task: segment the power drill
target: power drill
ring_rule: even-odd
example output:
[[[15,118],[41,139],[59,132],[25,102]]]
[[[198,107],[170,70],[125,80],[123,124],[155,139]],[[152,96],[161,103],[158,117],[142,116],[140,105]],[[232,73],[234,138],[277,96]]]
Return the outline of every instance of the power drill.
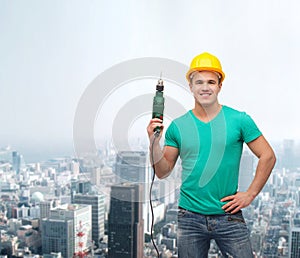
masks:
[[[164,104],[163,90],[164,90],[163,80],[159,78],[158,83],[156,86],[156,93],[153,99],[153,109],[152,118],[158,118],[162,120],[163,120]],[[160,133],[161,129],[159,126],[154,129],[154,133],[157,137]]]
[[[160,75],[160,78],[156,86],[156,93],[153,99],[153,103],[152,118],[158,118],[162,120],[163,120],[164,105],[164,101],[163,92],[164,88],[163,81]],[[151,183],[150,188],[150,204],[152,217],[151,232],[151,240],[155,249],[157,254],[157,258],[160,257],[160,253],[155,243],[153,236],[154,216],[154,214],[151,196],[152,196],[152,188],[154,183],[155,177],[155,167],[154,162],[152,166],[153,170],[153,174]],[[151,158],[153,162],[154,160],[154,153],[153,148],[155,140],[158,139],[158,135],[159,137],[161,131],[161,127],[157,126],[154,130],[154,136],[155,136],[152,143],[151,154]]]

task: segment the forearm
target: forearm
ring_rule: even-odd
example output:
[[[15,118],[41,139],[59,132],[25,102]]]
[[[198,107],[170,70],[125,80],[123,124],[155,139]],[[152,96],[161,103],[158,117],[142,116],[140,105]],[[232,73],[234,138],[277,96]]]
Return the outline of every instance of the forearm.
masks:
[[[162,135],[163,129],[162,119],[154,118],[152,119],[151,119],[149,124],[147,128],[147,130],[150,142],[150,157],[151,163],[154,167],[156,176],[161,179],[167,177],[171,172],[175,164],[178,157],[178,149],[174,147],[166,146],[162,149],[159,143],[160,140]],[[154,135],[154,131],[156,127],[161,127],[161,131],[159,135]]]
[[[163,150],[161,148],[158,142],[150,146],[150,158],[152,166],[154,166],[156,176],[161,179],[167,177],[170,173],[172,169],[169,162],[167,160],[164,156]]]
[[[262,156],[259,160],[256,170],[255,176],[252,182],[247,191],[253,199],[258,195],[263,188],[267,181],[271,173],[276,161],[275,155],[273,154],[272,154],[265,157]]]

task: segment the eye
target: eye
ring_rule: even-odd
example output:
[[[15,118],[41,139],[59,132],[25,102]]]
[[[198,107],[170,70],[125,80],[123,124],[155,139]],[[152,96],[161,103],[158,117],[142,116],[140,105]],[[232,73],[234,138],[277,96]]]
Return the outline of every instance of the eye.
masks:
[[[208,83],[212,85],[215,85],[217,82],[213,80],[209,80]]]
[[[194,84],[196,84],[200,85],[204,83],[202,80],[198,80],[194,82],[196,83]]]

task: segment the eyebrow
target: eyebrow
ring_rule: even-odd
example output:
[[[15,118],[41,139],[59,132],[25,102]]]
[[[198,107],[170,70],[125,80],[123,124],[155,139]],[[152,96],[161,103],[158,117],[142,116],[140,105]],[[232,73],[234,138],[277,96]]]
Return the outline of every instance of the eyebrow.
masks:
[[[211,83],[214,82],[212,83],[217,83],[217,81],[213,79],[208,79],[210,80],[206,80],[207,82]],[[205,80],[199,79],[194,81],[196,82],[194,83],[199,82],[205,82]]]

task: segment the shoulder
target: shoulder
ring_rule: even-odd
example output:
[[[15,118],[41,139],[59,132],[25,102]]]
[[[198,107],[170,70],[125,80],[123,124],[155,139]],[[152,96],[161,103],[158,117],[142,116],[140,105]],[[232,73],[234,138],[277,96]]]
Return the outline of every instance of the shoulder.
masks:
[[[241,111],[227,106],[223,106],[223,108],[224,116],[228,119],[232,119],[238,121],[243,121],[246,117],[246,119],[251,117],[244,111]]]
[[[243,141],[247,143],[257,138],[262,134],[258,127],[250,115],[243,111],[239,111],[232,108],[226,107],[225,106],[225,110],[224,114],[226,111],[229,115],[228,121],[229,119],[230,125],[235,125],[237,129],[238,127],[240,130]]]
[[[187,121],[192,119],[192,115],[191,113],[192,111],[190,110],[188,111],[184,114],[180,116],[179,117],[174,119],[172,122],[177,125],[179,125],[183,123],[187,122]]]
[[[191,117],[191,112],[193,111],[190,110],[188,111],[182,115],[174,119],[174,121],[177,121],[184,120]]]
[[[191,115],[190,112],[192,111],[189,111],[184,114],[172,120],[172,121],[168,127],[166,132],[166,136],[175,135],[179,135],[184,131],[182,130],[190,124],[189,121],[191,119]]]
[[[234,115],[232,116],[236,115],[241,116],[239,115],[246,113],[243,111],[241,111],[225,105],[223,105],[222,110],[223,108],[223,112],[227,115]]]

